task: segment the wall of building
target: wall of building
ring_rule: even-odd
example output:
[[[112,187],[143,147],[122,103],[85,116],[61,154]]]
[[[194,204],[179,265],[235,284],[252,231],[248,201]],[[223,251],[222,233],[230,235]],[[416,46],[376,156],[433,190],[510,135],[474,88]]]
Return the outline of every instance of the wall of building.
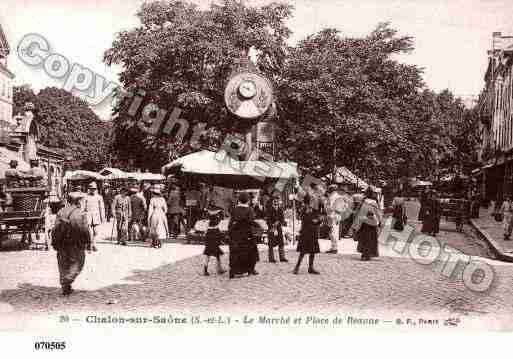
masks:
[[[482,186],[485,190],[484,197],[491,200],[503,198],[504,194],[513,194],[513,37],[503,36],[499,33],[493,33],[493,48],[489,52],[489,63],[485,78],[485,87],[479,104],[481,119],[481,147],[478,152],[478,156],[483,166],[483,182]]]
[[[0,70],[0,121],[12,122],[13,92],[13,81],[10,76]]]

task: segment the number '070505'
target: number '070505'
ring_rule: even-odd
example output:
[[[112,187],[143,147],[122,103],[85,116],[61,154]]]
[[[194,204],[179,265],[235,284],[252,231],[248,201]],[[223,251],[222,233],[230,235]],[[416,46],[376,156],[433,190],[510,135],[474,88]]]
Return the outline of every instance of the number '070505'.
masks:
[[[41,341],[39,342],[35,342],[34,346],[35,350],[62,350],[66,349],[66,343],[64,342],[57,342]]]

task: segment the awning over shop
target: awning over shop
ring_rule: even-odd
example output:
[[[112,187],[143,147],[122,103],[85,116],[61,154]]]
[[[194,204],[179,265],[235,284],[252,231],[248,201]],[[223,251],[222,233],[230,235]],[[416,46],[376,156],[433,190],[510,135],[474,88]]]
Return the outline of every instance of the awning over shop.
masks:
[[[187,155],[172,162],[162,168],[162,173],[166,176],[170,174],[179,173],[186,176],[192,176],[199,181],[207,182],[222,187],[246,189],[251,188],[259,188],[273,182],[283,179],[298,178],[297,164],[290,162],[239,161],[231,158],[224,151],[216,152],[207,151],[205,150]]]
[[[132,173],[127,173],[127,177],[136,179],[139,181],[158,181],[163,180],[166,178],[161,174],[151,173],[131,172]]]
[[[75,171],[69,171],[64,175],[64,179],[65,181],[88,180],[88,179],[93,180],[103,180],[107,178],[105,177],[100,174],[96,172],[89,171],[83,170],[77,170]]]
[[[367,183],[354,174],[348,169],[342,166],[337,168],[335,174],[335,180],[332,182],[339,183],[347,183],[352,184],[356,186],[361,189],[366,190],[369,186]],[[381,188],[371,185],[370,187],[374,192],[381,193]],[[328,174],[330,175],[325,176],[326,179],[332,180],[333,174]]]
[[[429,181],[416,180],[411,182],[411,187],[425,187],[432,186],[433,184],[433,183]]]

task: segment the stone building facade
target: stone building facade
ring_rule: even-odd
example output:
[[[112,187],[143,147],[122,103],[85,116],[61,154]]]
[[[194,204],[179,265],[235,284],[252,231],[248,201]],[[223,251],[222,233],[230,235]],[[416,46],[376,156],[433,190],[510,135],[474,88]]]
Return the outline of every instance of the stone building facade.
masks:
[[[512,74],[513,68],[513,36],[504,36],[497,31],[493,36],[493,44],[492,49],[488,51],[489,59],[488,67],[484,77],[485,87],[480,97],[478,107],[480,118],[480,125],[481,145],[478,151],[478,158],[483,166],[474,172],[478,179],[481,186],[481,195],[488,200],[501,200],[505,194],[513,195],[513,78]]]

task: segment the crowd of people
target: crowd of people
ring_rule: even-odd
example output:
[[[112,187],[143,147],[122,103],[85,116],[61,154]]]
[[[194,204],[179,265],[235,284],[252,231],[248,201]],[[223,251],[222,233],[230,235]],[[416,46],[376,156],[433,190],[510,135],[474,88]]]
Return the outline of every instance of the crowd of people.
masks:
[[[144,183],[139,186],[122,187],[116,192],[107,183],[100,194],[97,183],[90,182],[87,193],[76,191],[69,193],[68,205],[59,212],[54,227],[62,227],[64,223],[69,223],[79,235],[80,243],[70,247],[53,239],[52,244],[58,252],[58,261],[64,294],[72,293],[71,284],[83,265],[83,254],[85,250],[97,251],[98,225],[114,220],[118,243],[124,245],[131,240],[151,240],[151,247],[160,248],[163,240],[178,234],[186,223],[185,218],[196,220],[203,219],[208,220],[203,253],[205,257],[203,272],[207,277],[210,258],[215,257],[218,275],[225,273],[220,257],[224,254],[221,245],[227,242],[229,246],[229,278],[242,275],[257,275],[256,265],[260,259],[258,250],[257,219],[263,219],[267,225],[268,262],[277,263],[274,248],[278,247],[278,261],[287,263],[283,228],[286,224],[282,194],[263,189],[258,195],[243,191],[238,193],[228,208],[218,206],[210,188],[203,184],[194,189],[195,193],[185,196],[178,183],[171,183],[164,197],[162,185]],[[358,243],[357,249],[363,262],[379,255],[377,238],[383,222],[383,216],[376,195],[370,188],[364,193],[350,193],[347,186],[333,184],[324,192],[320,186],[313,186],[309,189],[295,194],[298,218],[302,221],[297,242],[298,259],[292,273],[298,274],[303,258],[308,255],[308,273],[316,275],[321,273],[314,267],[315,255],[320,252],[319,240],[324,226],[331,241],[331,248],[325,253],[332,254],[337,253],[338,241],[343,237],[352,236]],[[228,231],[224,234],[219,227],[223,218],[228,218]],[[184,207],[189,207],[187,215]],[[55,232],[62,233],[62,229]]]

